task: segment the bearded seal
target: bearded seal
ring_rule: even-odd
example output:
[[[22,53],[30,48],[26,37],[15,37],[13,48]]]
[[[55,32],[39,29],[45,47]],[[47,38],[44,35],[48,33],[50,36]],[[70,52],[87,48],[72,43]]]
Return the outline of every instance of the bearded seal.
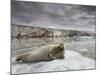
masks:
[[[16,61],[17,61],[20,62],[18,61],[27,62],[34,62],[43,61],[47,61],[56,59],[60,59],[64,58],[64,51],[65,53],[64,48],[64,44],[53,44],[49,45],[43,46],[39,48],[38,49],[33,51],[27,52],[16,57]]]

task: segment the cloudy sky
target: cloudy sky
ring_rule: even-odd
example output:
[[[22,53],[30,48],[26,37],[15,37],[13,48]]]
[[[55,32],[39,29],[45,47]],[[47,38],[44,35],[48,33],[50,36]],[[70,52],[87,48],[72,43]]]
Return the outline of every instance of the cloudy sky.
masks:
[[[15,1],[13,0],[11,3],[11,22],[12,24],[23,25],[37,26],[44,27],[56,28],[69,29],[86,30],[95,31],[95,21],[96,7],[94,6],[78,5],[65,4],[51,3],[35,2],[31,2],[19,1]]]

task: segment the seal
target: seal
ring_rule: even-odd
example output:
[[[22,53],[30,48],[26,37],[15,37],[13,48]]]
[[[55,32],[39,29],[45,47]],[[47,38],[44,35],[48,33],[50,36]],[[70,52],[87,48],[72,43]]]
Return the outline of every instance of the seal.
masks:
[[[60,59],[64,58],[64,52],[65,54],[64,48],[64,44],[53,44],[49,45],[43,46],[33,51],[27,52],[17,56],[16,59],[16,61],[20,62],[18,61],[27,62],[34,62],[43,61],[47,61],[56,59]]]

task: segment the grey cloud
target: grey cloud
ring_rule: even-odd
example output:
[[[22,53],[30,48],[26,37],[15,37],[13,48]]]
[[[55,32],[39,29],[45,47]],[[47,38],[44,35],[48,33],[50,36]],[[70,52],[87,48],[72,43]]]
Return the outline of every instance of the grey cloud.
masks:
[[[38,24],[42,26],[42,25],[46,25],[46,26],[50,25],[54,25],[55,23],[56,27],[58,25],[59,27],[59,25],[67,27],[70,27],[70,25],[74,25],[74,27],[81,23],[84,23],[84,26],[86,26],[86,24],[84,22],[87,20],[91,20],[91,15],[93,20],[92,22],[95,24],[95,15],[96,7],[94,6],[79,5],[65,4],[50,3],[34,2],[17,1],[12,1],[11,3],[11,7],[12,11],[11,9],[12,17],[12,23],[17,24],[22,24],[31,25]],[[78,21],[82,20],[81,21],[81,22]]]

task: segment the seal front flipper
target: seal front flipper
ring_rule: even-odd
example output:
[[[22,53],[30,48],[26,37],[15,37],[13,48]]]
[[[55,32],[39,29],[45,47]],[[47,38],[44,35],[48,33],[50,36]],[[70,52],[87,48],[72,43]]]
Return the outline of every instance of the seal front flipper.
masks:
[[[51,59],[55,59],[57,58],[53,56],[52,53],[50,53],[48,54]]]

